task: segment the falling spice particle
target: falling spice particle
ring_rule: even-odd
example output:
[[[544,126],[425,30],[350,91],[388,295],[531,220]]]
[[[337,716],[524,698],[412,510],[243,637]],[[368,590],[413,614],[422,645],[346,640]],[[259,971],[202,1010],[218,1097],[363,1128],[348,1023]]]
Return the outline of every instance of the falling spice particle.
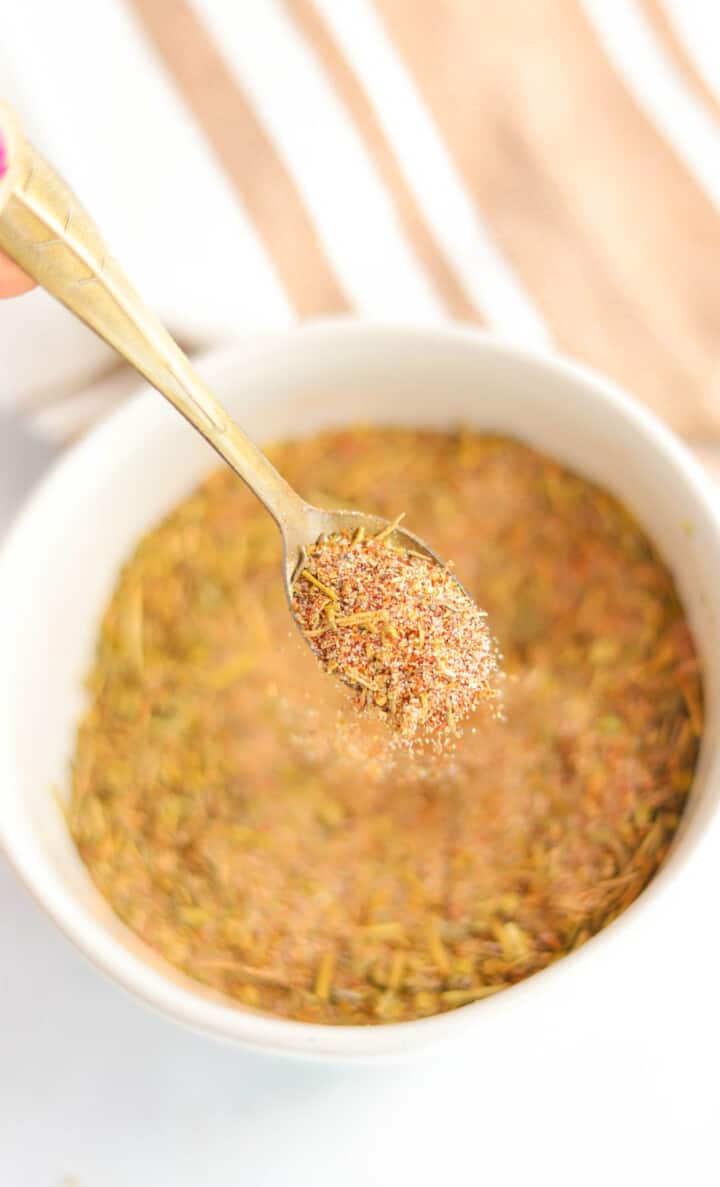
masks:
[[[380,713],[408,742],[418,738],[440,748],[460,736],[459,725],[484,701],[495,707],[499,698],[497,650],[488,629],[487,617],[474,603],[447,568],[428,557],[390,543],[400,517],[372,538],[349,533],[323,538],[309,549],[305,563],[295,580],[292,593],[295,616],[324,669],[345,680],[358,691],[357,703]],[[324,615],[328,598],[334,604],[333,616]]]
[[[364,428],[325,433],[276,448],[273,459],[297,489],[390,518],[400,505],[442,556],[453,556],[472,596],[486,609],[504,659],[504,721],[478,706],[451,754],[388,753],[388,726],[371,715],[358,715],[288,623],[275,527],[231,473],[217,472],[141,541],[121,576],[104,618],[74,759],[67,823],[95,884],[127,926],[170,964],[245,1008],[313,1023],[356,1025],[400,1023],[483,1001],[581,947],[634,901],[666,858],[691,789],[703,723],[702,681],[692,637],[667,568],[637,524],[610,496],[520,443],[463,431],[457,434]],[[315,629],[358,613],[320,574]],[[358,619],[346,625],[373,646],[396,623]]]

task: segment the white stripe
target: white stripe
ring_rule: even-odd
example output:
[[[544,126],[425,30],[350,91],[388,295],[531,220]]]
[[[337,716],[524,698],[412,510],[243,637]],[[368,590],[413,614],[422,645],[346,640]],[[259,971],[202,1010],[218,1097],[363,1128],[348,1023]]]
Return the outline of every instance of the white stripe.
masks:
[[[194,0],[194,5],[237,78],[292,177],[319,234],[335,272],[357,311],[370,316],[440,319],[443,306],[408,244],[391,200],[369,154],[308,45],[276,0],[253,4],[229,3],[225,0]]]
[[[706,109],[675,70],[652,26],[632,0],[615,0],[611,5],[605,0],[582,0],[583,7],[609,58],[639,105],[653,121],[680,159],[703,187],[713,202],[720,208],[720,131]]]
[[[314,0],[362,84],[425,219],[473,303],[484,313],[493,327],[530,345],[547,343],[549,331],[541,315],[497,247],[471,201],[430,114],[368,0]]]
[[[680,39],[706,84],[720,100],[720,6],[716,0],[664,0],[663,6],[678,38]]]

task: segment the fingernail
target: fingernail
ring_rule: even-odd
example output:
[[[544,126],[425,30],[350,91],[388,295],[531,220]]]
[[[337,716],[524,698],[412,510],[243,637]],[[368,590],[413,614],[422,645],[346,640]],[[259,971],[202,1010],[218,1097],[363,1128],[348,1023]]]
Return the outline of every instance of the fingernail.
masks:
[[[0,131],[0,179],[2,179],[7,171],[8,165],[5,141]]]

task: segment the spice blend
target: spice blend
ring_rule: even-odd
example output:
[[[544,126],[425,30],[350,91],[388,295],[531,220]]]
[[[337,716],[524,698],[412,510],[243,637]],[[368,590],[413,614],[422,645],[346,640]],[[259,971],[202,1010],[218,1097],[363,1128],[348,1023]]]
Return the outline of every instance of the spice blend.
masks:
[[[324,538],[309,549],[305,563],[293,585],[293,606],[303,633],[320,660],[323,668],[356,688],[358,707],[377,710],[406,742],[427,741],[442,750],[460,736],[459,725],[482,701],[497,702],[498,659],[485,615],[467,595],[449,570],[429,557],[391,543],[397,519],[373,537],[365,537],[363,530]]]
[[[328,679],[290,624],[278,574],[281,547],[268,517],[229,471],[216,473],[143,540],[122,574],[103,622],[90,688],[90,706],[78,732],[69,820],[78,848],[98,888],[129,927],[179,969],[248,1006],[298,1019],[329,1023],[381,1023],[427,1015],[485,997],[541,969],[582,944],[635,900],[668,853],[691,784],[702,727],[702,688],[694,646],[668,570],[635,522],[612,497],[519,443],[475,434],[355,429],[288,443],[272,451],[277,466],[306,497],[320,505],[363,508],[387,517],[401,505],[440,554],[454,558],[466,584],[487,611],[505,660],[504,722],[481,706],[452,756],[388,756],[388,727],[353,712],[344,720],[347,692]]]

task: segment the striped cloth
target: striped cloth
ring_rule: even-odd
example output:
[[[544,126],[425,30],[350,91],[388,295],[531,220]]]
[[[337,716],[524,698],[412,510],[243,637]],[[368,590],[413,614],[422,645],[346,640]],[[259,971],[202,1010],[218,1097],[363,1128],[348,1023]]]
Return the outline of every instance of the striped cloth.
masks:
[[[553,344],[610,374],[652,406],[713,463],[720,425],[720,6],[713,0],[225,0],[25,0],[5,7],[0,55],[0,91],[20,111],[30,135],[68,177],[144,295],[189,349],[245,331],[286,325],[299,317],[352,312],[377,319],[437,322],[450,318],[491,327],[524,344]],[[67,439],[117,402],[134,382],[102,345],[40,292],[0,307],[3,398],[16,401],[44,432]]]

